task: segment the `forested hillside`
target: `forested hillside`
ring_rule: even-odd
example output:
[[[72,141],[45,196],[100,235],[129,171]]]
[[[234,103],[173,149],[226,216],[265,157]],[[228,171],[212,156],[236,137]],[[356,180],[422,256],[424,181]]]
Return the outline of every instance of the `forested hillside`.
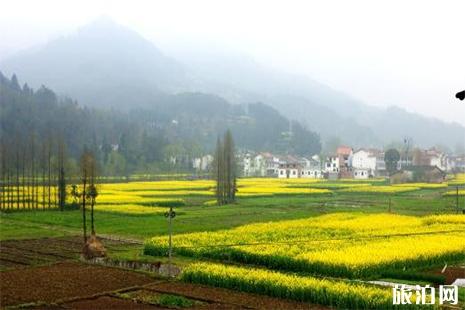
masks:
[[[150,107],[118,111],[110,109],[85,107],[68,98],[60,98],[50,89],[44,86],[34,90],[25,84],[21,87],[15,74],[10,80],[0,73],[0,134],[3,157],[17,164],[29,157],[29,162],[51,153],[52,161],[56,160],[60,144],[65,148],[71,171],[77,167],[77,158],[84,148],[90,149],[96,154],[102,174],[111,175],[126,175],[142,171],[155,172],[177,169],[185,171],[190,169],[192,159],[212,151],[218,134],[229,128],[233,133],[238,148],[261,151],[290,152],[307,156],[321,152],[319,136],[305,128],[297,122],[290,122],[278,112],[265,104],[257,103],[245,105],[234,105],[217,96],[199,93],[183,93],[176,95],[165,95]],[[176,157],[176,164],[171,160]]]
[[[425,117],[397,108],[379,108],[366,105],[361,102],[308,77],[290,74],[262,65],[247,57],[230,52],[215,52],[199,45],[199,53],[192,53],[190,48],[186,48],[183,53],[166,54],[139,34],[108,19],[101,19],[83,27],[73,34],[49,42],[43,46],[13,55],[1,62],[0,69],[9,75],[16,73],[36,88],[45,83],[57,92],[78,100],[81,105],[97,108],[112,108],[126,111],[136,109],[156,109],[157,117],[166,114],[157,107],[166,104],[177,104],[184,109],[190,105],[195,110],[200,101],[208,101],[197,112],[202,118],[223,109],[225,101],[214,96],[190,94],[185,93],[213,94],[239,106],[230,108],[238,113],[249,102],[262,102],[276,109],[286,118],[296,119],[307,128],[318,133],[324,142],[336,137],[342,142],[357,147],[384,146],[392,142],[402,141],[408,135],[417,145],[428,147],[439,144],[453,148],[464,141],[465,130],[463,126]],[[167,114],[171,116],[179,107],[173,106]],[[202,123],[202,131],[214,125]],[[210,136],[196,136],[201,140]],[[287,126],[275,125],[281,130]],[[189,134],[199,133],[189,130]],[[271,123],[275,120],[264,120]],[[214,102],[220,104],[216,108]],[[261,148],[263,144],[255,146]]]

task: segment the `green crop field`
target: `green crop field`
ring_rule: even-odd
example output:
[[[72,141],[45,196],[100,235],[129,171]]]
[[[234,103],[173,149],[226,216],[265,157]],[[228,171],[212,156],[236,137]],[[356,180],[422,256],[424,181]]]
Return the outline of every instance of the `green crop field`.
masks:
[[[445,264],[458,265],[465,263],[465,215],[460,214],[465,207],[463,196],[459,196],[459,208],[451,187],[446,184],[406,184],[390,186],[384,180],[362,181],[346,180],[328,182],[320,180],[239,179],[237,204],[215,206],[212,181],[166,181],[99,184],[100,195],[95,208],[95,219],[97,234],[138,240],[141,245],[128,247],[109,254],[112,258],[148,261],[166,261],[168,249],[168,223],[164,213],[172,206],[177,213],[173,221],[173,261],[184,269],[179,280],[235,289],[278,297],[339,307],[384,307],[390,304],[390,289],[365,283],[369,280],[386,279],[408,283],[441,283],[444,279],[431,273]],[[1,212],[0,238],[3,240],[78,235],[82,232],[81,210],[35,209],[14,206]]]

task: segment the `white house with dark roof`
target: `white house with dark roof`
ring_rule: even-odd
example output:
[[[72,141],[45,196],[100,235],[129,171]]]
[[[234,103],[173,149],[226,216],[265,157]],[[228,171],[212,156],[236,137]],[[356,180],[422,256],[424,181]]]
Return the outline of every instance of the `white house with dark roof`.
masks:
[[[353,153],[352,160],[352,167],[353,177],[357,179],[366,179],[378,176],[382,174],[385,170],[384,156],[384,152],[374,149],[364,149],[362,148]]]
[[[295,161],[293,162],[283,162],[279,164],[278,173],[278,178],[300,178],[301,176],[302,166],[299,162]]]
[[[321,178],[325,175],[324,174],[322,170],[321,161],[318,155],[315,155],[310,158],[311,159],[303,158],[302,162],[306,163],[305,164],[302,169],[301,172],[301,178]]]

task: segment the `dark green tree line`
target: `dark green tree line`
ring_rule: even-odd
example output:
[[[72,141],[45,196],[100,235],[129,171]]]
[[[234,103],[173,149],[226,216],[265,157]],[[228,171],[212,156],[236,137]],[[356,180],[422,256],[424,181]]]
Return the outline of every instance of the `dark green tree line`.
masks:
[[[31,145],[31,140],[36,141],[28,152],[12,154],[18,163],[28,159],[31,150],[34,154],[34,180],[50,173],[52,178],[59,179],[59,175],[50,170],[47,158],[51,158],[50,165],[57,165],[58,160],[54,145],[52,153],[47,146],[51,133],[59,134],[64,143],[69,166],[68,176],[77,179],[79,158],[85,144],[94,154],[102,176],[128,176],[139,173],[148,174],[171,171],[186,172],[195,172],[192,163],[194,158],[213,152],[215,148],[214,142],[217,134],[230,128],[238,147],[250,150],[289,153],[305,156],[319,153],[321,149],[319,136],[296,122],[292,122],[292,134],[283,139],[283,133],[289,131],[289,120],[270,106],[260,103],[253,103],[246,106],[231,104],[217,96],[198,93],[186,93],[175,95],[167,95],[154,99],[153,105],[142,108],[128,109],[122,112],[109,109],[95,109],[78,105],[74,100],[57,96],[53,91],[44,86],[34,90],[26,84],[21,87],[17,77],[7,78],[0,72],[0,135],[14,141],[16,135],[21,139],[18,143]],[[17,176],[13,166],[5,175]]]

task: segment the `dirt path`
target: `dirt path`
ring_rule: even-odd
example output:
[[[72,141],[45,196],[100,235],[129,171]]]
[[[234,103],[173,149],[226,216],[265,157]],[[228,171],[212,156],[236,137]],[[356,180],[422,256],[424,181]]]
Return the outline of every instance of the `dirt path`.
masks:
[[[22,267],[37,265],[49,264],[62,261],[79,259],[83,242],[81,237],[74,237],[67,237],[34,239],[12,240],[0,241],[0,270],[11,269]],[[103,239],[104,243],[108,250],[116,250],[119,246],[127,244],[121,241],[107,239]]]

